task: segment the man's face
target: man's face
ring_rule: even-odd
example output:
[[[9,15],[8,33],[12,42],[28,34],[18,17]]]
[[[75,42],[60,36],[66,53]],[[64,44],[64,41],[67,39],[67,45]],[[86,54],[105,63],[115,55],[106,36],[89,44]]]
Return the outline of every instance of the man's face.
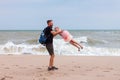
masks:
[[[48,26],[53,26],[53,22],[52,21],[48,23]]]

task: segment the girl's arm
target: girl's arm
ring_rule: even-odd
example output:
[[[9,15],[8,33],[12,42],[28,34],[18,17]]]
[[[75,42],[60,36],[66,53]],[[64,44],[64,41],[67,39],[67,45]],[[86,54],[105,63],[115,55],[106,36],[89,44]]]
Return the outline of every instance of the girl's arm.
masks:
[[[54,35],[52,36],[55,36],[61,33],[61,31],[59,31],[55,32],[57,31],[52,31],[50,32]]]

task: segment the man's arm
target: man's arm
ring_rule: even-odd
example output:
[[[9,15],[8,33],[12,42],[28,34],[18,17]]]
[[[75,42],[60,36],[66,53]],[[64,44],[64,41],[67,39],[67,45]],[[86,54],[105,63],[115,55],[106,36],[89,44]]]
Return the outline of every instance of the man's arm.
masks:
[[[61,33],[61,31],[55,32],[57,31],[52,31],[50,32],[54,35],[52,36],[55,36],[60,33]]]

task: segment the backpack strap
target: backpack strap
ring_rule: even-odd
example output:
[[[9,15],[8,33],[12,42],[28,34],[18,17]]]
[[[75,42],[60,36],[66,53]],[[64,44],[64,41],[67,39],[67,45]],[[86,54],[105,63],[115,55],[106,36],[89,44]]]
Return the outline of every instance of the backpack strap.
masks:
[[[46,28],[44,28],[43,32],[47,39],[48,38],[50,37],[50,33],[47,37],[45,33],[46,33]]]

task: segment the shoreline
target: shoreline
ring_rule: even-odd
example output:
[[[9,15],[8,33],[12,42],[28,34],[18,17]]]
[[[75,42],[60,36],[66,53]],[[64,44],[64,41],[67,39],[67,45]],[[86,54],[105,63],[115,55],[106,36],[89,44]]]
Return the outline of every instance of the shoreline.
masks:
[[[55,59],[55,67],[56,65],[59,69],[60,70],[52,71],[47,71],[48,64],[49,58],[49,56],[35,55],[0,55],[0,80],[74,80],[72,79],[79,80],[120,80],[120,62],[119,64],[120,57],[118,56],[56,56]]]

